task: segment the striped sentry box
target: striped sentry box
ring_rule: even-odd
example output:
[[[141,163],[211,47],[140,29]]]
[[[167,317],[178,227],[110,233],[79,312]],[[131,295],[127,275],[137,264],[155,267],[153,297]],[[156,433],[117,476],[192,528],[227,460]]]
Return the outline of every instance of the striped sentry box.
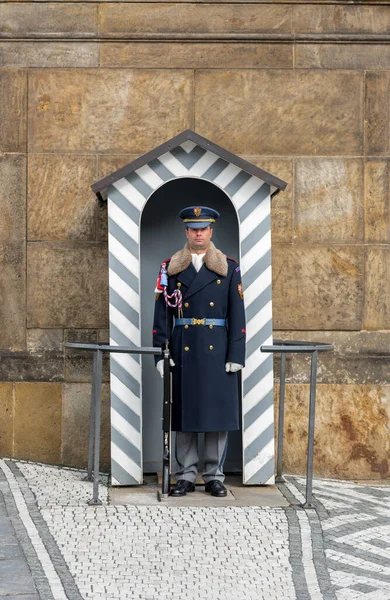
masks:
[[[140,346],[140,218],[144,206],[153,192],[165,183],[179,177],[197,177],[214,183],[228,195],[237,212],[240,232],[240,263],[243,280],[247,325],[247,353],[246,366],[243,371],[242,426],[243,456],[243,484],[270,484],[274,482],[273,364],[272,355],[260,353],[260,345],[272,343],[271,239],[270,224],[270,208],[271,194],[284,187],[267,182],[239,166],[243,159],[229,160],[219,152],[208,149],[211,144],[198,143],[205,139],[193,134],[190,138],[176,145],[169,144],[169,150],[153,156],[144,164],[108,185],[109,269],[110,303],[110,344]],[[111,359],[111,452],[113,485],[129,485],[142,483],[142,384],[140,359],[135,355],[112,354]]]

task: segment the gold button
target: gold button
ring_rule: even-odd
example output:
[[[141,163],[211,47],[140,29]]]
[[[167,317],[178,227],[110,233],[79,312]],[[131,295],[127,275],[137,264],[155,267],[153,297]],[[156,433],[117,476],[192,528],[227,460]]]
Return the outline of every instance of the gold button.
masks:
[[[189,307],[189,303],[187,302],[183,305],[187,308]]]
[[[178,281],[177,286],[179,288],[179,290],[182,284],[179,282]]]
[[[189,327],[189,325],[187,324],[183,327],[186,329],[190,328]]]
[[[210,350],[213,350],[213,346],[211,344],[209,347]]]
[[[214,305],[214,303],[212,302],[210,302],[210,306],[213,307]]]
[[[221,280],[218,279],[216,283],[219,285],[220,283],[221,285]]]
[[[184,349],[185,351],[189,351],[189,347],[187,345]]]
[[[212,329],[213,327],[212,323],[210,326],[209,324],[209,329]]]

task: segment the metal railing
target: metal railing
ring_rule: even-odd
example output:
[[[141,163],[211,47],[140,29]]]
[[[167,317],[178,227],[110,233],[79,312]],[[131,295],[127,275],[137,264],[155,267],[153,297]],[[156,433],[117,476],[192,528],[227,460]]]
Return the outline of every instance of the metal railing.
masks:
[[[314,452],[315,407],[316,405],[316,381],[318,358],[318,352],[334,350],[334,346],[330,344],[300,341],[280,340],[274,340],[271,346],[261,345],[261,352],[276,353],[281,353],[278,423],[277,461],[276,478],[276,483],[281,483],[285,482],[282,471],[284,421],[285,386],[286,370],[286,355],[289,353],[302,353],[311,354],[310,391],[308,430],[307,469],[306,480],[306,500],[302,507],[305,508],[314,508],[312,501],[313,458]]]
[[[93,505],[102,505],[98,495],[99,471],[100,445],[101,403],[102,379],[102,363],[103,353],[113,353],[147,355],[162,355],[164,362],[164,383],[163,412],[163,470],[162,497],[166,498],[169,493],[170,477],[170,428],[171,390],[169,366],[170,354],[168,349],[144,347],[137,348],[104,344],[72,343],[64,343],[64,347],[93,352],[92,384],[89,431],[88,468],[85,480],[93,481],[93,495],[88,504]]]

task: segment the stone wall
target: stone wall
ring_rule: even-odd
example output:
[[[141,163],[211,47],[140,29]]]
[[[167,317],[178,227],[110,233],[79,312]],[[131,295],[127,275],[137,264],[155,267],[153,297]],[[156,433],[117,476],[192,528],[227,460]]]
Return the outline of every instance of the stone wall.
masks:
[[[260,3],[142,2],[0,2],[0,168],[1,198],[0,225],[0,416],[0,454],[68,465],[85,465],[91,363],[80,354],[63,350],[63,340],[106,340],[108,323],[106,211],[98,207],[89,188],[90,184],[188,127],[290,183],[286,192],[275,197],[272,208],[274,299],[274,326],[278,337],[333,342],[337,352],[320,357],[315,467],[318,475],[353,478],[389,478],[390,441],[390,13],[388,1],[344,3],[273,1]],[[309,363],[301,356],[288,361],[285,470],[297,473],[304,472]],[[105,383],[102,462],[108,466],[109,437],[108,388]],[[108,381],[108,364],[103,379]]]

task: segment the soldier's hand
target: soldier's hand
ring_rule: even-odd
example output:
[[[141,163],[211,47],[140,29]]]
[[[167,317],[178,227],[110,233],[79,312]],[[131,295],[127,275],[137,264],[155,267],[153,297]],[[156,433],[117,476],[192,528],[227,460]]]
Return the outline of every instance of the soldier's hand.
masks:
[[[238,371],[242,369],[243,367],[243,365],[236,363],[228,362],[227,364],[226,362],[225,368],[226,372],[231,372],[233,373]]]
[[[156,367],[162,379],[164,375],[164,361],[163,359],[159,361],[158,361],[156,365]],[[174,360],[170,359],[170,366],[173,367],[175,366]]]

